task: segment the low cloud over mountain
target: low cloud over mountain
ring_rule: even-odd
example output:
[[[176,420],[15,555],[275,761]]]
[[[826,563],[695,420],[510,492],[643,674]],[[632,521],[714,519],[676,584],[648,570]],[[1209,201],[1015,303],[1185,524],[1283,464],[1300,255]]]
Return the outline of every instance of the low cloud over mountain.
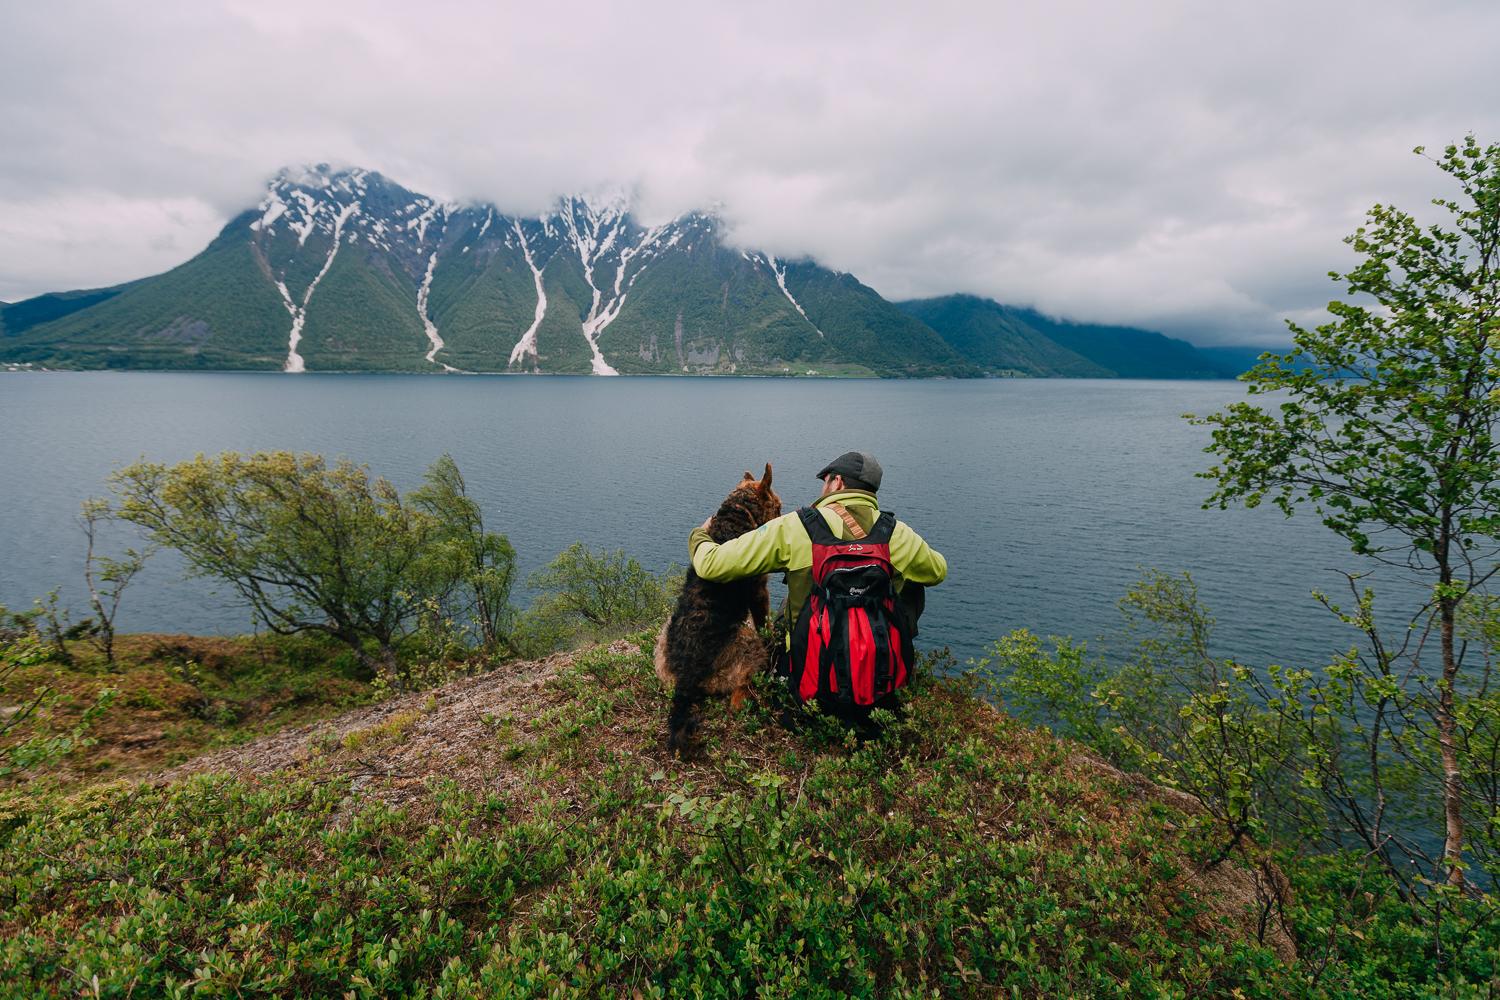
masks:
[[[718,206],[727,242],[858,274],[889,299],[967,291],[1082,321],[1129,322],[1204,341],[1282,341],[1281,317],[1312,318],[1334,291],[1322,274],[1348,260],[1339,241],[1377,199],[1419,209],[1437,192],[1435,171],[1406,151],[1474,131],[1486,139],[1500,134],[1493,38],[1500,37],[1500,7],[1479,3],[1421,6],[1388,1],[1356,4],[972,5],[550,5],[536,6],[292,4],[9,5],[0,23],[0,299],[12,301],[52,289],[107,285],[171,266],[212,238],[276,165],[316,156],[378,165],[418,188],[460,203],[482,199],[513,215],[539,215],[560,196],[622,177],[636,186],[641,222],[651,226],[701,206]]]

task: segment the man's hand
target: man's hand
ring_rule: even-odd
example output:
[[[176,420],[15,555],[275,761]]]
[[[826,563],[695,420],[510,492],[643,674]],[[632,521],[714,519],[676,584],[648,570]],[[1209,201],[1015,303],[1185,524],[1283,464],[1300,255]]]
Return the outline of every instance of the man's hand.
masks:
[[[705,519],[699,527],[700,530],[707,531],[714,516],[710,515],[709,517]]]

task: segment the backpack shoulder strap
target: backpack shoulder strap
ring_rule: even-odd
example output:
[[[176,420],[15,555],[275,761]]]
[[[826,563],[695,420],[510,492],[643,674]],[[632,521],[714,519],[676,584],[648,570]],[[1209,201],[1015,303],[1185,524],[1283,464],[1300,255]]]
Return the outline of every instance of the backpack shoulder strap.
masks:
[[[850,512],[843,506],[837,502],[830,502],[826,506],[839,516],[849,531],[853,540],[861,540],[865,538],[867,533]]]
[[[817,545],[835,545],[841,542],[829,528],[820,511],[813,507],[807,506],[798,509],[797,513],[812,542]]]
[[[893,534],[897,522],[894,513],[887,511],[882,511],[869,532],[868,539],[874,544],[884,544],[889,542]]]

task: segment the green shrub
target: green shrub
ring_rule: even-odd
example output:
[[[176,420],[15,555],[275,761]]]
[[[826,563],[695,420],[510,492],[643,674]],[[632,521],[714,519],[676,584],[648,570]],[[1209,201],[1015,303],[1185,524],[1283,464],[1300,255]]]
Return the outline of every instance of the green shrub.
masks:
[[[615,637],[660,623],[668,614],[680,588],[680,576],[652,574],[621,550],[597,551],[575,542],[543,569],[531,575],[527,585],[542,592],[517,622],[515,646],[522,655],[538,656],[586,641]]]

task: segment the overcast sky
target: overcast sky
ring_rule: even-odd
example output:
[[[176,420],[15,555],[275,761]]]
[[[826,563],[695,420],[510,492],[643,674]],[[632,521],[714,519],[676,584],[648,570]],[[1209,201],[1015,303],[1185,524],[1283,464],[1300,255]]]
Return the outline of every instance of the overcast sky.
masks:
[[[1324,273],[1351,260],[1341,241],[1376,200],[1416,209],[1444,190],[1438,170],[1409,151],[1474,134],[1500,142],[1500,2],[1022,3],[455,3],[169,2],[90,4],[53,1],[0,6],[0,300],[119,282],[169,268],[195,253],[286,164],[325,161],[364,165],[422,192],[534,214],[559,194],[612,182],[635,185],[647,218],[716,203],[742,243],[852,272],[891,299],[968,290],[1072,319],[1140,324],[1206,343],[1282,342],[1282,317],[1312,318],[1337,290]]]

